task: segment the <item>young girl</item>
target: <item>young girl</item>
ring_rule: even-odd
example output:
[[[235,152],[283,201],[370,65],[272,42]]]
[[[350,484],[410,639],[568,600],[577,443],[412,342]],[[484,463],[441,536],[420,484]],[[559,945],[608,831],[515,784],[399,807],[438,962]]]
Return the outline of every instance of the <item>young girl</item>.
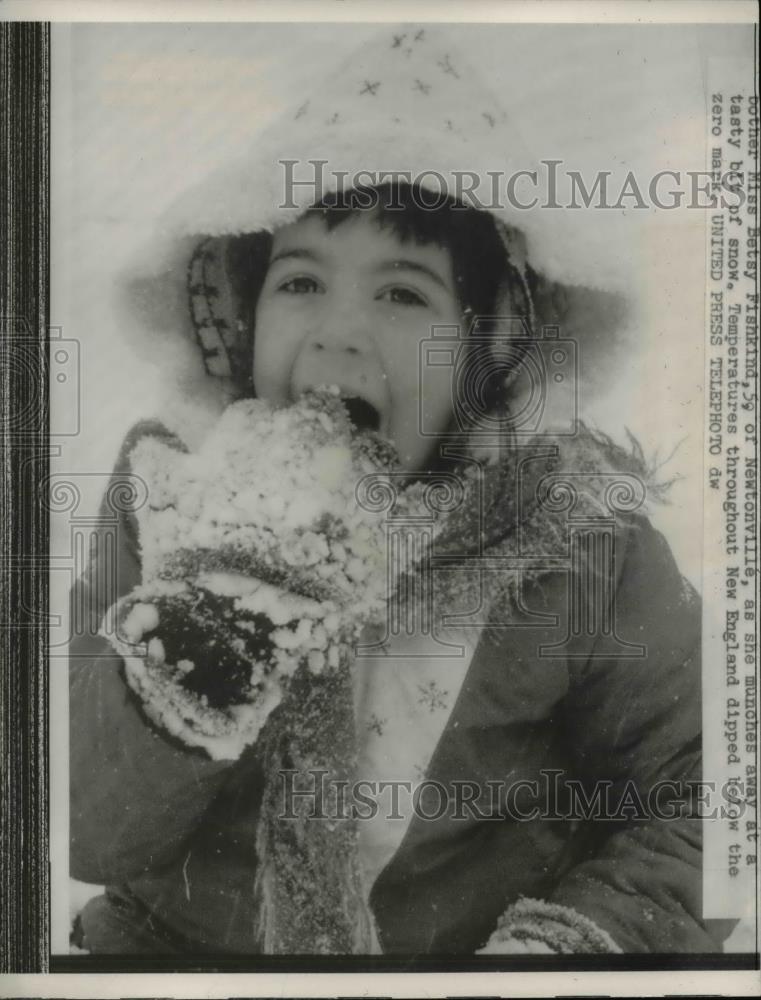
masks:
[[[639,487],[652,489],[644,462],[581,425],[562,380],[572,378],[573,343],[618,320],[618,299],[586,288],[564,286],[532,259],[531,229],[543,220],[475,208],[437,192],[440,177],[498,166],[524,168],[503,113],[431,28],[390,30],[258,142],[253,157],[211,179],[209,187],[182,200],[167,228],[177,237],[149,278],[135,277],[128,288],[154,352],[179,378],[180,389],[160,424],[140,424],[126,439],[114,476],[130,474],[134,452],[146,436],[197,452],[230,404],[246,397],[287,408],[324,384],[336,385],[356,430],[392,441],[404,484],[452,474],[464,497],[436,538],[435,627],[365,631],[349,669],[355,748],[335,728],[335,706],[327,703],[324,718],[281,712],[276,755],[266,729],[237,756],[216,756],[168,731],[103,632],[104,615],[144,581],[143,539],[133,513],[120,517],[116,582],[107,582],[102,548],[73,593],[73,607],[91,609],[90,635],[71,644],[71,873],[108,888],[81,913],[82,944],[94,953],[219,954],[372,950],[400,954],[669,952],[714,951],[718,946],[701,917],[700,828],[688,785],[700,778],[700,611],[696,595],[680,575],[664,541],[644,517]],[[344,750],[376,807],[353,816],[355,841],[314,833],[313,871],[302,864],[305,841],[289,840],[287,795],[276,815],[272,795],[303,746],[306,732],[338,771]],[[331,843],[356,852],[359,884],[374,925],[362,948],[327,923]],[[421,183],[359,184],[359,171],[386,167],[390,156]],[[550,370],[536,409],[525,372]],[[211,665],[195,695],[207,704],[219,679]],[[321,162],[320,191],[291,170]],[[629,504],[610,499],[615,482],[632,491]],[[576,498],[565,505],[556,490],[561,480]],[[407,788],[425,781],[425,796],[405,797]],[[584,530],[589,548],[576,558]]]

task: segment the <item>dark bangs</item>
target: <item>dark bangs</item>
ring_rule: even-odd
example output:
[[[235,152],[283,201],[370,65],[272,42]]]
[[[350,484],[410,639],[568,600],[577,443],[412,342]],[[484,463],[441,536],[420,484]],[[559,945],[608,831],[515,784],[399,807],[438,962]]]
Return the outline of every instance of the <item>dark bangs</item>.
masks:
[[[374,220],[381,229],[392,232],[403,243],[434,244],[448,251],[451,257],[458,298],[462,310],[478,315],[490,315],[494,313],[509,271],[509,262],[506,250],[492,215],[457,202],[453,198],[422,189],[416,185],[392,182],[372,187],[355,187],[345,191],[331,192],[306,212],[304,217],[320,217],[330,232],[352,217],[365,216]]]

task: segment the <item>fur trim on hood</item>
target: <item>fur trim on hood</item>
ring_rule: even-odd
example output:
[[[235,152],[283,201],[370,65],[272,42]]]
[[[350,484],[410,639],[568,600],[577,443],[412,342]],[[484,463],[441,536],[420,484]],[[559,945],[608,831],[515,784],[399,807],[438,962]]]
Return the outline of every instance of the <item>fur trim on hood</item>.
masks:
[[[160,222],[155,240],[121,285],[119,313],[138,352],[149,357],[166,375],[164,405],[156,416],[194,448],[215,418],[239,392],[231,375],[231,358],[251,333],[243,326],[226,267],[229,240],[237,235],[274,230],[293,221],[320,198],[335,191],[340,177],[367,185],[368,173],[403,172],[432,194],[466,192],[473,174],[482,186],[490,170],[505,178],[535,166],[508,115],[458,51],[451,30],[440,26],[385,26],[307,98],[262,132],[246,157],[213,174],[198,188],[183,194]],[[594,288],[595,274],[589,273],[583,285],[574,282],[580,269],[573,247],[559,246],[553,230],[555,213],[541,210],[522,211],[507,204],[492,210],[512,268],[531,288],[527,318],[528,335],[539,340],[549,335],[574,342],[581,362],[573,377],[589,394],[590,373],[598,372],[620,342],[627,318],[621,295]],[[548,423],[572,421],[574,414],[552,412],[552,399],[546,400]],[[489,202],[484,186],[477,188],[481,202]],[[295,183],[286,187],[288,170]]]

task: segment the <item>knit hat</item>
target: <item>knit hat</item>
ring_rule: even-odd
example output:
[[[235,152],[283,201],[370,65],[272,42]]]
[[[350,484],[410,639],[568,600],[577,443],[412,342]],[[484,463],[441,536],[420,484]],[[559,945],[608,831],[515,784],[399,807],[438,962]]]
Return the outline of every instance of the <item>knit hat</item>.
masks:
[[[393,175],[415,183],[432,201],[446,193],[476,207],[484,205],[495,219],[514,278],[526,293],[526,335],[539,340],[559,337],[577,347],[581,367],[569,377],[586,379],[620,341],[626,314],[621,296],[592,287],[594,273],[582,284],[574,283],[579,269],[572,248],[557,245],[553,230],[553,212],[521,209],[507,194],[506,181],[535,166],[508,114],[459,53],[450,28],[406,25],[384,27],[308,96],[258,136],[246,156],[212,174],[202,185],[183,194],[159,222],[159,245],[151,247],[152,268],[146,268],[144,254],[125,285],[135,343],[174,376],[162,418],[192,445],[236,394],[235,367],[250,354],[251,331],[242,320],[227,268],[229,240],[243,234],[272,231],[293,221],[316,202],[339,189],[376,183]],[[541,190],[535,186],[532,191],[541,206]]]

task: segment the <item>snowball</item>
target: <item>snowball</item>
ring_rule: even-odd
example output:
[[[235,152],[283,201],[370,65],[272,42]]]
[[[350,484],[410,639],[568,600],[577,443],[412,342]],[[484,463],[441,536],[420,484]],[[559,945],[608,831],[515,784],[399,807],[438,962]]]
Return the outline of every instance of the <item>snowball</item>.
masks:
[[[158,665],[165,663],[165,650],[162,641],[157,637],[153,637],[148,644],[147,651],[149,659],[154,663]]]
[[[157,608],[153,604],[136,603],[125,618],[120,627],[120,631],[126,641],[133,643],[139,643],[145,633],[155,630],[159,622],[159,616]]]
[[[313,673],[318,674],[323,670],[326,662],[325,656],[321,651],[313,650],[309,652],[307,661],[309,670]]]

